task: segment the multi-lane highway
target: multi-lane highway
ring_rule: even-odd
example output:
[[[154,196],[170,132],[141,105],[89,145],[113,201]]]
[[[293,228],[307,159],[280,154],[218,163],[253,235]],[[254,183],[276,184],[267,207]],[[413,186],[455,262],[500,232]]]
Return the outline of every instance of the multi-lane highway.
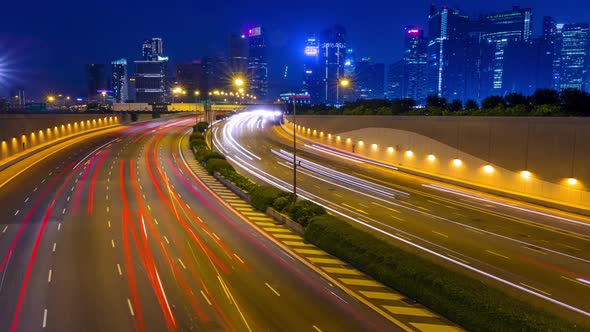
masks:
[[[397,330],[395,325],[337,288],[302,263],[287,257],[282,250],[243,221],[242,217],[227,209],[186,166],[179,151],[181,138],[195,122],[192,118],[163,120],[114,129],[51,148],[1,172],[0,179],[0,331],[162,331],[166,330],[243,331],[340,331]]]
[[[369,231],[384,235],[392,242],[445,265],[502,288],[520,298],[533,302],[571,319],[586,323],[590,320],[590,218],[574,215],[480,193],[406,174],[389,165],[377,165],[352,154],[329,149],[300,139],[297,143],[298,153],[298,191],[302,197],[313,200],[349,221]],[[214,131],[214,143],[241,172],[260,182],[267,182],[290,191],[293,175],[292,136],[273,124],[268,112],[249,112],[237,115],[219,124]]]

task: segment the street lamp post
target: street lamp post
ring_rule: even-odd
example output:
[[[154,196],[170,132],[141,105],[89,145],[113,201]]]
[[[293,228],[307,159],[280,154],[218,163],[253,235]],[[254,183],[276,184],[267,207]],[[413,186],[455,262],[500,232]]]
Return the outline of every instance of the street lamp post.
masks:
[[[297,175],[296,170],[297,172],[296,153],[296,100],[296,96],[295,94],[293,101],[293,201],[296,202],[297,198]]]
[[[340,80],[338,85],[336,86],[338,87],[340,86],[344,89],[348,87],[350,84],[350,80],[346,78],[342,78],[344,79]],[[340,104],[340,98],[339,89],[337,88],[337,104]]]

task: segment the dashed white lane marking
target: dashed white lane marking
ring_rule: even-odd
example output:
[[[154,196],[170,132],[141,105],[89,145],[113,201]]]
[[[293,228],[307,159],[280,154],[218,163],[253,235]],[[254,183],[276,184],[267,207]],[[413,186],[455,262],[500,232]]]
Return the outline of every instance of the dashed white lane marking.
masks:
[[[2,232],[3,234],[6,233],[8,226],[9,225],[5,226]]]
[[[47,324],[47,318],[48,310],[46,309],[44,309],[44,312],[42,326],[44,328],[46,328]]]
[[[131,315],[132,316],[136,315],[134,313],[134,311],[130,300],[128,297],[127,301],[128,305]]]
[[[157,226],[158,224],[158,222],[156,218],[154,218],[154,221]]]
[[[212,304],[204,292],[201,290],[200,292],[205,299],[207,303],[211,306],[212,306]]]
[[[70,196],[68,194],[67,198],[67,202],[71,201],[70,200]]]
[[[150,210],[151,212],[151,207],[148,203],[147,207],[149,211]]]
[[[24,202],[25,203],[27,203],[29,201],[29,197],[27,197]]]
[[[271,286],[267,283],[265,283],[266,286],[278,296],[280,297],[280,294]]]
[[[75,188],[76,187],[72,186],[70,191],[73,192]]]
[[[58,229],[58,232],[61,228],[61,223],[58,223],[57,231]]]
[[[41,182],[41,184],[45,183],[46,179],[45,177]]]
[[[16,210],[16,213],[15,211],[14,216],[17,216],[19,214],[20,210]]]
[[[110,220],[106,223],[108,224],[108,228],[111,228],[111,224]]]
[[[48,276],[48,283],[51,283],[52,275],[52,269],[49,269]]]
[[[106,198],[106,200],[109,200],[109,195],[107,193]]]
[[[164,235],[163,237],[167,243],[167,244],[171,244],[170,243],[166,236]]]
[[[65,215],[66,209],[65,207],[62,211],[62,214]]]
[[[243,260],[236,254],[234,252],[234,256],[243,264],[245,264]]]
[[[38,187],[35,187],[33,191],[34,192],[36,192],[38,189]]]
[[[52,250],[52,252],[55,252],[56,250],[56,243],[54,242]]]
[[[108,205],[106,208],[106,211],[107,213],[110,212],[110,209]]]
[[[113,238],[111,241],[112,248],[115,248],[115,243]]]
[[[320,329],[315,325],[313,325],[313,327],[316,331],[321,332],[323,331]]]
[[[186,268],[186,266],[185,265],[179,257],[178,260],[181,265],[185,270]]]
[[[122,275],[122,271],[120,266],[121,265],[117,263],[117,267],[118,273],[121,277]]]

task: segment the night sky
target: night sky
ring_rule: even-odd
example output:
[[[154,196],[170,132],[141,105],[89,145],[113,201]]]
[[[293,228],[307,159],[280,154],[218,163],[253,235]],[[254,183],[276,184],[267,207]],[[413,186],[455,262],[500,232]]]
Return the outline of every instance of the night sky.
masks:
[[[315,32],[338,22],[347,28],[349,44],[359,57],[370,56],[377,62],[391,63],[401,57],[403,26],[414,24],[426,28],[428,10],[431,1],[366,0],[362,1],[342,0],[317,0],[279,1],[275,0],[241,1],[192,1],[186,0],[156,1],[152,0],[134,1],[119,0],[89,1],[60,0],[54,1],[14,1],[3,1],[0,22],[0,96],[6,96],[12,86],[23,86],[29,97],[37,97],[49,93],[63,93],[71,95],[84,95],[85,87],[84,65],[88,63],[107,63],[115,59],[124,57],[131,61],[141,58],[141,41],[147,37],[163,37],[164,51],[173,63],[187,62],[194,58],[226,52],[229,33],[243,31],[247,26],[261,25],[267,28],[269,50],[270,84],[274,92],[280,89],[298,86],[301,79],[301,62],[306,32]],[[586,0],[532,0],[519,5],[533,8],[535,34],[540,33],[541,16],[552,15],[559,22],[590,22],[590,2]],[[512,8],[514,0],[455,0],[443,3],[459,8],[469,15]],[[284,67],[289,66],[288,80],[283,79]]]

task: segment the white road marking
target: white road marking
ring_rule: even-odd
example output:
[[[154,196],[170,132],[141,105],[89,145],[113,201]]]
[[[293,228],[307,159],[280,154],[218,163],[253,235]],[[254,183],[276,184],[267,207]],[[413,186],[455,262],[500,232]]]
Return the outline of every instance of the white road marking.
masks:
[[[57,231],[58,230],[59,231],[61,227],[61,223],[58,223]]]
[[[67,198],[67,202],[71,201],[70,200],[70,196],[68,194]]]
[[[178,260],[181,265],[184,269],[187,269],[185,265],[179,257]]]
[[[54,253],[56,250],[56,243],[54,242],[52,250]]]
[[[202,290],[200,292],[210,306],[212,306],[212,304],[208,298]]]
[[[20,210],[16,210],[16,213],[15,211],[14,216],[17,216],[19,214]]]
[[[52,269],[49,269],[48,276],[48,283],[50,283],[52,278]]]
[[[111,224],[110,220],[106,223],[108,224],[108,228],[111,228]]]
[[[24,202],[25,203],[27,203],[29,201],[29,197],[27,197]]]
[[[280,294],[271,286],[267,283],[264,284],[278,296],[280,297]]]
[[[245,264],[243,260],[236,254],[234,252],[234,256],[243,264]]]
[[[46,328],[47,324],[47,316],[48,310],[46,309],[44,309],[43,321],[42,326],[44,328]]]
[[[33,191],[34,192],[36,192],[38,189],[38,187],[35,187]]]
[[[6,233],[8,226],[9,225],[5,226],[2,232],[3,234]]]
[[[121,277],[122,275],[122,271],[120,266],[121,265],[117,263],[117,267],[118,273]]]
[[[66,209],[65,207],[62,211],[62,214],[65,215]]]
[[[113,238],[111,241],[111,244],[114,249],[115,247],[115,243]]]
[[[132,316],[134,316],[134,311],[130,300],[128,297],[127,301],[128,305],[131,315]]]
[[[171,244],[170,243],[166,236],[164,235],[163,237],[167,243],[167,244]]]

